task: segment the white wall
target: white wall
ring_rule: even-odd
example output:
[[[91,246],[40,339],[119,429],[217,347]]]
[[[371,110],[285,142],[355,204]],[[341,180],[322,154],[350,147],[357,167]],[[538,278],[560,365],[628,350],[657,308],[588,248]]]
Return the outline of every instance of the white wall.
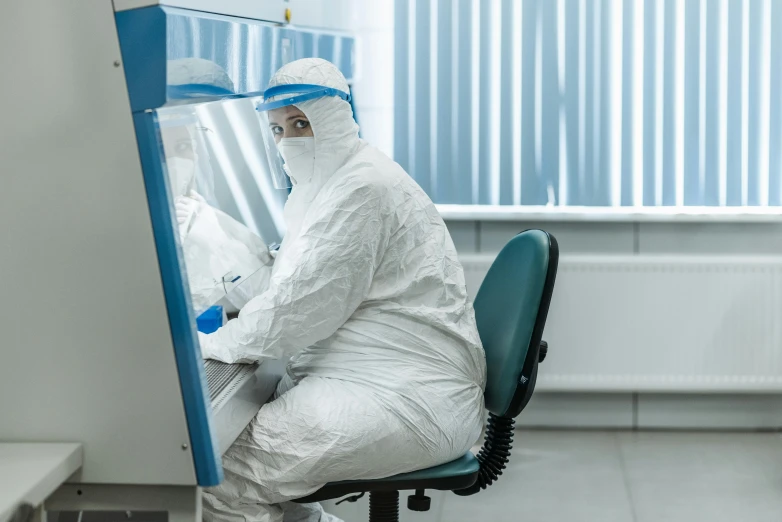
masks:
[[[601,223],[579,222],[569,223],[452,221],[447,223],[457,249],[462,254],[496,254],[513,235],[528,228],[539,228],[549,231],[557,238],[562,255],[698,255],[715,257],[741,255],[779,255],[782,251],[782,225],[769,223],[722,224],[630,223]],[[776,394],[746,393],[742,394],[638,393],[629,390],[622,393],[554,393],[536,392],[531,403],[518,419],[523,426],[612,428],[627,429],[691,428],[706,429],[776,429],[782,426],[782,396]],[[752,346],[739,346],[745,357],[752,357]],[[550,321],[547,327],[560,327]],[[648,317],[650,323],[658,320],[654,317]],[[558,346],[552,345],[549,350],[556,351]]]

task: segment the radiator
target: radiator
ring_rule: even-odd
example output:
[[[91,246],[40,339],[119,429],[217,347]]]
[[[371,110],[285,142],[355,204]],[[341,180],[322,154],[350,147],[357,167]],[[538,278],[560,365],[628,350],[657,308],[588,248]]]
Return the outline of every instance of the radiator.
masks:
[[[725,392],[782,392],[782,257],[562,256],[560,262],[556,286],[544,337],[550,345],[548,358],[540,368],[538,389],[550,391]],[[469,292],[474,296],[494,257],[488,255],[462,255]]]

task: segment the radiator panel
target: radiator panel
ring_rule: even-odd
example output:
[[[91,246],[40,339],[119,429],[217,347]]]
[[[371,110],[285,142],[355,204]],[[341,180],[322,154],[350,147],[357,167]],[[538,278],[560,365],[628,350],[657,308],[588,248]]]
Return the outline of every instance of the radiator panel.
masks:
[[[549,356],[541,367],[538,384],[539,389],[555,391],[630,391],[777,392],[782,388],[782,257],[750,257],[562,256],[545,336],[550,346]],[[492,261],[493,255],[462,256],[469,290],[474,294]]]

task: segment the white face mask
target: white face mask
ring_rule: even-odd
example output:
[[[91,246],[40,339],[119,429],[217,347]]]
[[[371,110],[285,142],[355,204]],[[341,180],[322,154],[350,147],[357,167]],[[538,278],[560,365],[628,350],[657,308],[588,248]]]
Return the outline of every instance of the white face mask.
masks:
[[[182,196],[187,194],[194,189],[194,184],[196,172],[196,166],[194,161],[189,159],[173,156],[166,159],[166,165],[168,170],[171,189],[173,197]]]
[[[285,163],[283,167],[294,185],[300,182],[307,182],[311,178],[314,171],[315,149],[315,142],[314,137],[298,137],[296,138],[282,138],[277,145],[279,151],[282,156]]]

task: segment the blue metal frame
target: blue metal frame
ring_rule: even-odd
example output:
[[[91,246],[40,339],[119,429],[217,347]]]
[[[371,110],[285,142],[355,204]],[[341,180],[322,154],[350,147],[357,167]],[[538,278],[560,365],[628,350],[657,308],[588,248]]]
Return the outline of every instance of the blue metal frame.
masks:
[[[167,22],[165,9],[158,7],[150,7],[141,9],[120,12],[116,14],[116,23],[127,85],[132,111],[157,108],[166,104],[166,81],[167,67],[166,28]]]
[[[245,97],[261,95],[275,71],[284,65],[284,61],[317,56],[336,64],[350,83],[354,70],[353,58],[356,39],[339,33],[293,29],[266,22],[167,7],[153,6],[116,13],[116,22],[132,110],[158,109],[170,99],[179,99],[177,86],[166,87],[167,61],[187,58],[200,58],[212,61],[226,71],[234,84],[234,94],[203,93],[203,97],[186,96],[194,102],[212,100],[216,97]],[[282,43],[285,39],[291,43],[292,54],[284,56]]]
[[[184,283],[187,279],[184,270],[183,256],[175,237],[174,219],[167,177],[163,171],[164,158],[162,144],[158,137],[156,116],[154,112],[135,112],[133,117],[160,268],[169,321],[193,456],[198,485],[205,487],[217,485],[223,480],[220,457],[211,427],[211,409],[208,399],[209,395],[195,327],[195,319],[189,293]]]
[[[158,126],[154,112],[145,109],[160,107],[167,102],[166,67],[166,13],[159,6],[117,13],[116,20],[134,123],[160,269],[189,435],[197,482],[199,486],[207,487],[219,484],[223,478],[220,456],[211,425],[211,408],[195,327],[195,319],[185,281],[183,258],[174,234],[173,213],[167,177],[163,171],[164,157],[162,144],[158,136]]]
[[[211,407],[195,327],[196,323],[186,283],[182,253],[174,236],[173,211],[167,177],[164,173],[164,154],[158,132],[159,126],[154,111],[172,100],[190,103],[261,95],[272,75],[283,64],[282,39],[297,42],[304,32],[258,21],[157,6],[153,6],[116,13],[116,23],[156,246],[198,486],[207,487],[217,485],[222,481],[222,466],[211,426]],[[195,57],[211,60],[228,72],[234,82],[235,92],[202,85],[167,86],[167,66],[169,60]],[[352,37],[307,30],[308,39],[320,43],[318,56],[334,62],[350,80],[353,69],[352,56],[355,43]],[[309,57],[314,49],[301,45],[304,55],[294,50],[290,59]]]

